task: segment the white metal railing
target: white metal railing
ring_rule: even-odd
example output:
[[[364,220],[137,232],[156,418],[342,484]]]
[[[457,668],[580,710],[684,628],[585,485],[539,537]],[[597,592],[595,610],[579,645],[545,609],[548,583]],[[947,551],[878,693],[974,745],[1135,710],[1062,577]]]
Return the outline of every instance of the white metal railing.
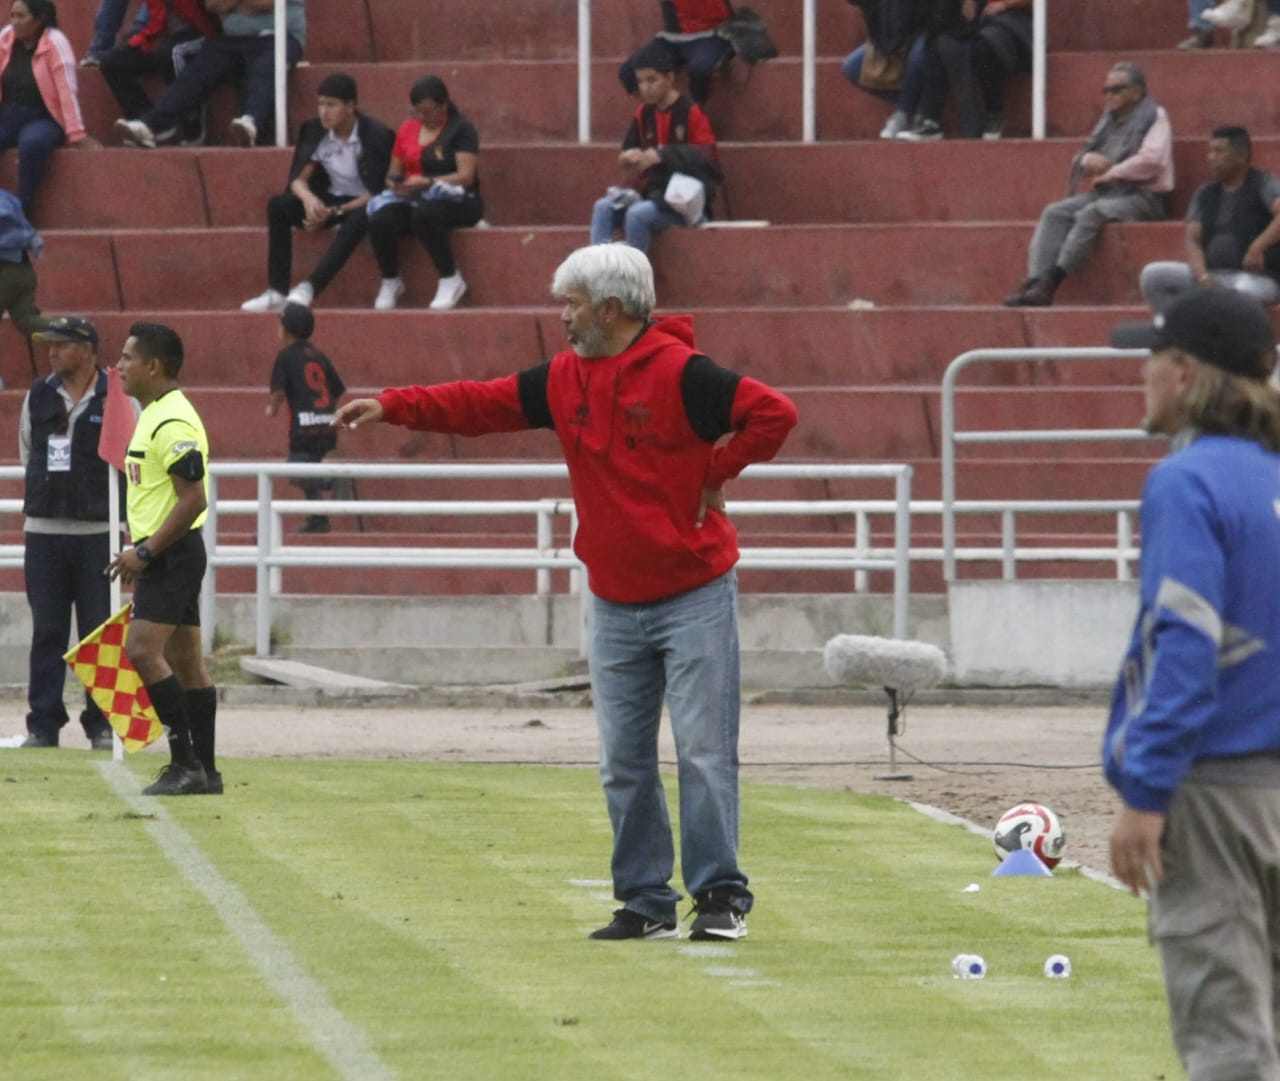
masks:
[[[961,374],[970,366],[980,363],[1019,363],[1031,360],[1051,360],[1069,363],[1080,361],[1109,361],[1146,358],[1146,350],[1121,350],[1099,347],[1081,348],[980,349],[965,352],[952,360],[943,376],[941,407],[942,437],[942,495],[944,575],[947,582],[955,581],[956,559],[956,450],[962,445],[1050,442],[1088,442],[1146,440],[1150,438],[1142,429],[1033,429],[990,431],[958,431],[955,413],[955,386]],[[1085,512],[1108,508],[1129,513],[1132,509],[1126,501],[1117,508],[1104,501],[1063,501],[1063,509],[1073,508]],[[1020,505],[1012,500],[1003,504],[1016,514]],[[1034,503],[1024,503],[1020,508],[1035,514]],[[1132,524],[1127,527],[1130,547],[1132,542]],[[1012,519],[1006,519],[1005,528],[1012,528]],[[1050,558],[1028,554],[1023,558]],[[1121,556],[1116,554],[1118,568],[1122,563]],[[1123,562],[1126,569],[1120,576],[1127,577],[1127,562]]]
[[[540,519],[534,548],[388,548],[284,544],[282,516],[315,512],[314,501],[275,498],[272,479],[311,476],[421,480],[534,479],[568,478],[563,464],[459,465],[376,465],[336,462],[319,465],[231,462],[212,465],[211,484],[233,477],[255,477],[258,497],[250,501],[211,500],[211,514],[206,526],[206,543],[210,548],[210,575],[223,566],[255,566],[255,646],[261,655],[269,652],[273,574],[279,568],[317,566],[523,568],[538,571],[581,570],[571,548],[551,545],[550,515],[572,514],[572,502],[566,498],[529,501],[498,501],[499,513],[526,513]],[[889,571],[893,573],[894,636],[906,637],[909,617],[911,467],[906,465],[753,465],[743,474],[750,479],[884,480],[894,482],[892,553],[869,558],[852,544],[838,549],[794,547],[744,549],[740,565],[747,569]],[[854,514],[865,501],[816,499],[812,500],[764,500],[732,502],[727,509],[734,515]],[[325,501],[325,513],[474,513],[485,508],[485,500],[454,503]],[[217,542],[219,518],[231,513],[256,515],[256,544],[231,548]],[[208,580],[204,604],[212,605],[216,579]]]
[[[1047,0],[1033,0],[1032,92],[1032,139],[1043,140],[1046,134],[1047,51]]]
[[[289,135],[287,115],[287,84],[288,78],[286,20],[286,0],[275,0],[273,31],[275,95],[275,142],[277,147],[287,147],[289,143]]]

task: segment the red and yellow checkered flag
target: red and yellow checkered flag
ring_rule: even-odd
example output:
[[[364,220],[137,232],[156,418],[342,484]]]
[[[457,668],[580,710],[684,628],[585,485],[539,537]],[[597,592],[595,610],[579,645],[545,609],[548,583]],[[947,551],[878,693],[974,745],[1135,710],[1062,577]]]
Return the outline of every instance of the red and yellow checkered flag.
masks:
[[[135,751],[145,747],[160,737],[164,730],[139,675],[129,662],[125,647],[132,608],[129,603],[63,656],[75,675],[84,685],[122,741],[126,751]]]

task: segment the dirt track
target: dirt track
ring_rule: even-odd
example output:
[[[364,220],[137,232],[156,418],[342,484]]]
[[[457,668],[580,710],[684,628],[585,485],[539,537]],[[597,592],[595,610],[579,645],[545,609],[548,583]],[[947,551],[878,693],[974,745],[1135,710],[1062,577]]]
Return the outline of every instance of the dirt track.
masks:
[[[1101,776],[1098,760],[1105,710],[1101,707],[944,706],[917,704],[909,708],[899,747],[930,764],[924,765],[899,754],[898,770],[914,775],[910,781],[875,780],[887,771],[886,714],[879,707],[747,706],[743,713],[741,751],[744,778],[886,794],[930,804],[989,827],[1013,803],[1031,799],[1049,805],[1062,818],[1068,839],[1066,857],[1099,871],[1107,870],[1106,839],[1116,802]],[[594,766],[598,751],[593,716],[589,708],[506,707],[502,708],[252,707],[223,705],[219,715],[219,750],[227,757],[262,755],[538,762]],[[674,752],[664,726],[663,760],[674,765]],[[234,764],[228,762],[224,772],[234,781]]]

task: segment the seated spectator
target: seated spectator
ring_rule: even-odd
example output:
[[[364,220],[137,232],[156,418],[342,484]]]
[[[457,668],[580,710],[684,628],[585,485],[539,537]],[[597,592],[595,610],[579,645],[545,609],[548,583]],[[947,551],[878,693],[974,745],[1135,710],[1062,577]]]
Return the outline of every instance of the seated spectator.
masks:
[[[26,216],[30,218],[33,197],[44,175],[54,150],[66,142],[75,147],[98,146],[85,132],[78,99],[75,57],[68,39],[57,28],[57,10],[52,0],[12,0],[10,23],[0,31],[0,151],[17,147],[19,160],[17,195]]]
[[[984,4],[977,0],[964,0],[959,19],[931,37],[926,55],[920,118],[912,128],[897,137],[917,142],[942,138],[941,118],[944,100],[949,96],[957,114],[959,134],[962,138],[1000,139],[1004,121],[1004,84],[1011,75],[1032,70],[1032,0],[993,0]]]
[[[345,385],[327,356],[310,342],[314,329],[314,314],[308,307],[290,303],[282,311],[279,335],[283,345],[275,360],[270,379],[270,398],[265,408],[266,416],[275,417],[281,405],[287,403],[290,414],[288,462],[319,463],[336,448],[337,434],[333,419],[338,400],[345,391]],[[332,479],[306,478],[290,482],[302,489],[307,500],[318,500],[333,487]],[[298,531],[304,533],[328,533],[331,527],[327,515],[311,514]]]
[[[698,105],[676,90],[673,57],[663,46],[654,44],[637,54],[634,63],[642,105],[637,110],[623,140],[618,160],[626,181],[595,202],[591,224],[591,244],[609,243],[619,227],[626,243],[647,253],[654,233],[688,224],[685,216],[668,206],[664,197],[671,175],[680,171],[703,182],[708,207],[719,175],[714,136],[709,119]]]
[[[1213,130],[1208,145],[1208,166],[1213,179],[1196,190],[1187,213],[1185,240],[1186,262],[1153,262],[1142,268],[1139,289],[1154,312],[1163,312],[1176,297],[1197,287],[1224,287],[1247,295],[1267,306],[1280,302],[1280,181],[1273,174],[1251,167],[1251,138],[1244,127],[1226,126]]]
[[[619,80],[629,94],[638,94],[637,57],[655,46],[668,50],[674,67],[684,67],[687,72],[690,98],[700,103],[708,99],[713,73],[732,59],[732,48],[727,40],[716,33],[716,28],[731,15],[731,6],[724,0],[660,0],[664,29],[653,39],[625,61],[619,71]]]
[[[416,115],[399,127],[387,176],[387,190],[372,199],[368,207],[370,237],[382,279],[374,310],[393,310],[406,289],[399,273],[399,237],[411,231],[423,244],[439,276],[437,292],[429,306],[433,311],[454,309],[468,288],[455,264],[450,234],[455,228],[475,226],[483,216],[478,169],[479,137],[474,125],[460,113],[439,76],[427,75],[414,82],[409,99]]]
[[[1103,226],[1109,221],[1152,221],[1164,217],[1163,195],[1173,189],[1172,130],[1166,111],[1148,96],[1144,72],[1138,65],[1124,61],[1110,68],[1103,89],[1106,107],[1085,144],[1072,161],[1068,198],[1050,204],[1042,213],[1029,248],[1027,277],[1017,291],[1004,299],[1006,306],[1049,306],[1066,276],[1083,268]],[[1077,185],[1088,189],[1076,192]]]
[[[273,6],[268,0],[204,0],[208,13],[221,19],[222,36],[207,39],[153,106],[134,118],[117,119],[114,126],[128,145],[154,150],[158,134],[176,128],[187,114],[204,105],[222,81],[235,74],[240,80],[241,114],[231,121],[229,134],[232,142],[244,146],[256,146],[260,132],[266,138],[271,128],[275,109]],[[286,0],[286,59],[291,67],[301,59],[305,47],[306,23],[304,0]]]
[[[279,311],[289,302],[309,307],[342,268],[368,232],[367,204],[373,192],[380,190],[388,174],[395,136],[389,127],[357,111],[357,83],[351,76],[336,72],[325,77],[317,87],[317,117],[305,121],[298,132],[287,190],[271,198],[267,204],[268,246],[268,287],[266,292],[242,304],[242,310],[252,312]],[[315,269],[285,296],[289,286],[292,262],[292,230],[298,228],[311,232],[335,228],[335,237]]]
[[[890,103],[894,108],[880,133],[881,138],[888,139],[911,127],[920,103],[924,75],[927,35],[932,26],[934,6],[916,4],[914,0],[849,0],[850,4],[860,9],[867,27],[868,39],[847,56],[842,66],[842,74],[852,85]],[[900,63],[892,63],[894,79],[878,75],[874,79],[868,68],[868,56],[878,54],[882,57],[901,57]]]
[[[1234,47],[1251,46],[1263,48],[1280,44],[1280,0],[1267,0],[1265,25],[1261,23],[1263,12],[1259,10],[1262,0],[1222,0],[1214,6],[1213,0],[1189,0],[1193,34],[1180,44],[1179,48],[1191,49],[1212,47],[1214,27],[1233,31],[1231,42]]]
[[[43,325],[36,302],[37,276],[31,261],[39,257],[43,251],[43,240],[25,216],[19,200],[10,192],[0,189],[0,313],[7,312],[18,330],[29,339],[32,333]]]
[[[183,48],[219,34],[219,24],[206,11],[201,0],[151,0],[150,4],[143,4],[125,42],[94,51],[81,62],[81,66],[97,66],[121,110],[128,119],[139,118],[151,109],[152,103],[141,82],[142,76],[159,75],[167,85],[174,81]],[[184,117],[182,127],[156,133],[157,144],[180,140],[186,146],[203,142],[204,108],[198,107]],[[103,12],[115,0],[105,0],[98,14],[101,22]],[[99,27],[95,22],[95,37]]]

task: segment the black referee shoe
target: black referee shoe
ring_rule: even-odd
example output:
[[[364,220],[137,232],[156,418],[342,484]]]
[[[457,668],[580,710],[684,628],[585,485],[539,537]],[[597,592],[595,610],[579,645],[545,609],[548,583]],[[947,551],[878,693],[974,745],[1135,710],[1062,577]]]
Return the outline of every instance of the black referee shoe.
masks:
[[[143,796],[175,796],[197,794],[205,794],[207,790],[207,778],[201,765],[187,766],[177,762],[171,762],[159,771],[154,782],[142,791]]]

